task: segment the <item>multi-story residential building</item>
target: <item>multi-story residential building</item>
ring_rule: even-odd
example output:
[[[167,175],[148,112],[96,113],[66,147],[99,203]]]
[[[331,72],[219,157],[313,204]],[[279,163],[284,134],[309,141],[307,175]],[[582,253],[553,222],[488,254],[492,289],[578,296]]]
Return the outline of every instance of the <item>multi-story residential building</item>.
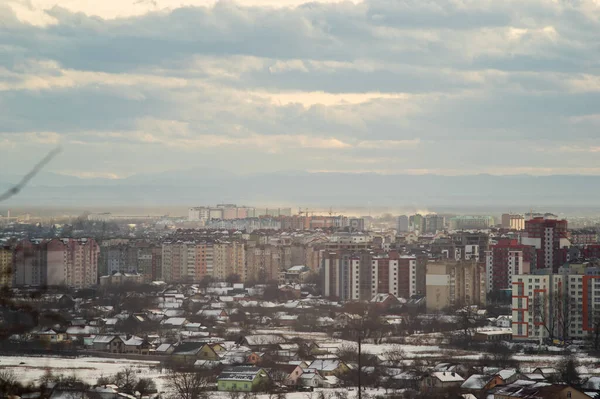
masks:
[[[264,282],[277,280],[281,271],[285,271],[292,266],[292,248],[288,246],[282,246],[266,244],[259,244],[255,245],[249,244],[246,251],[247,279],[251,280]]]
[[[519,244],[518,240],[511,240],[507,239],[498,241],[496,244],[490,246],[488,251],[485,252],[486,270],[486,288],[488,292],[511,289],[512,287],[512,276],[522,274],[529,274],[531,263],[535,264],[536,254],[535,247]]]
[[[321,256],[322,252],[318,246],[311,243],[305,244],[299,243],[295,243],[290,246],[290,263],[293,265],[304,265],[308,267],[311,271],[316,271],[320,268],[321,262]]]
[[[364,231],[365,229],[365,220],[362,218],[349,218],[348,221],[348,226],[350,229],[350,231]]]
[[[598,235],[595,230],[587,229],[578,229],[576,230],[572,230],[568,232],[568,237],[570,242],[574,245],[589,245],[589,244],[593,245],[598,243]]]
[[[525,226],[525,218],[523,215],[517,214],[506,213],[501,215],[501,224],[503,228],[514,230],[518,230],[519,231],[524,230]]]
[[[486,304],[485,270],[484,266],[475,261],[450,261],[430,262],[427,264],[426,285],[426,305],[428,310],[439,310],[450,307],[469,305],[478,305],[482,306]]]
[[[491,228],[494,224],[494,218],[491,216],[456,216],[449,219],[449,230],[481,230]]]
[[[344,301],[367,301],[377,294],[392,294],[398,297],[409,298],[414,295],[423,295],[425,291],[425,265],[426,259],[408,255],[400,255],[395,251],[383,252],[376,254],[370,251],[356,251],[342,250],[324,252],[321,270],[323,292],[325,296]]]
[[[444,230],[445,226],[445,220],[444,216],[439,215],[435,214],[429,214],[425,216],[424,223],[424,233],[435,233]]]
[[[385,294],[389,293],[399,297],[399,263],[397,254],[393,253],[389,253],[384,255],[373,256],[371,260],[371,294],[372,296],[380,293]]]
[[[537,263],[534,269],[540,269],[544,268],[551,269],[555,272],[567,261],[568,250],[570,243],[567,237],[567,221],[550,218],[537,217],[525,222],[525,232],[521,239],[522,244],[535,247],[537,254]]]
[[[163,280],[168,282],[175,281],[186,281],[197,282],[202,280],[206,276],[219,277],[214,274],[215,252],[216,254],[215,245],[210,241],[184,241],[167,241],[162,244],[161,262],[161,273],[159,274],[157,270],[152,270],[156,277],[160,275]],[[224,272],[226,268],[224,263],[229,260],[223,245],[219,250],[219,272]],[[158,259],[153,259],[152,263],[154,267],[158,267]]]
[[[96,285],[98,281],[98,260],[100,249],[98,244],[92,239],[52,239],[46,243],[47,257],[47,285],[66,285],[70,287],[85,287]]]
[[[246,253],[244,244],[236,241],[230,242],[216,242],[214,245],[213,270],[213,277],[222,281],[232,275],[238,275],[242,281],[247,281],[248,275],[246,265]],[[274,280],[277,280],[279,275],[279,269]]]
[[[408,232],[409,230],[409,220],[408,216],[404,215],[402,215],[397,217],[397,230],[399,233]]]
[[[409,229],[410,231],[414,231],[418,233],[423,233],[424,231],[425,223],[425,219],[421,214],[417,214],[409,217]]]
[[[568,264],[559,268],[558,273],[554,273],[549,269],[540,269],[531,274],[513,276],[513,286],[512,303],[513,313],[512,322],[514,339],[529,340],[540,340],[549,338],[561,340],[576,339],[582,339],[594,332],[600,321],[600,267],[586,263],[581,264]]]
[[[65,285],[71,287],[85,287],[97,284],[98,278],[98,260],[100,249],[97,243],[92,239],[59,239],[32,241],[22,241],[15,247],[14,262],[14,284],[18,286],[24,285],[39,286],[52,286]]]
[[[358,300],[361,294],[361,285],[364,284],[364,276],[361,284],[360,277],[365,275],[361,271],[361,264],[358,258],[353,259],[351,251],[326,251],[323,256],[323,264],[321,268],[322,288],[323,296],[343,301]]]
[[[43,241],[39,241],[22,240],[16,246],[14,252],[14,269],[13,284],[16,286],[44,286],[48,285],[47,266],[47,253]]]
[[[0,286],[4,287],[8,287],[12,286],[13,278],[13,253],[11,248],[7,246],[0,246]]]

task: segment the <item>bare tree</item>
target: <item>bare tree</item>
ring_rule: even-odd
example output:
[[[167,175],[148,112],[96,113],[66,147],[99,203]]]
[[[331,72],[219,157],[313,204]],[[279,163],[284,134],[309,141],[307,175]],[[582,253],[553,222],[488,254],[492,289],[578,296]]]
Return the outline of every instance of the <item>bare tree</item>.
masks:
[[[206,398],[206,389],[208,385],[208,378],[204,373],[194,372],[180,372],[172,370],[166,375],[167,387],[169,390],[174,392],[173,399],[177,398],[184,399],[201,399]]]
[[[390,349],[385,352],[383,356],[386,361],[393,364],[397,364],[402,362],[406,358],[406,354],[403,349],[401,345],[394,345],[390,347]]]
[[[594,350],[597,351],[600,349],[600,311],[596,310],[593,314],[592,326],[592,330],[587,337],[588,341]]]
[[[573,316],[572,308],[576,305],[571,303],[571,299],[568,293],[560,291],[554,291],[549,295],[544,295],[538,293],[534,296],[533,307],[533,311],[534,321],[546,331],[550,340],[558,336],[563,342],[569,337],[569,330],[573,320]]]

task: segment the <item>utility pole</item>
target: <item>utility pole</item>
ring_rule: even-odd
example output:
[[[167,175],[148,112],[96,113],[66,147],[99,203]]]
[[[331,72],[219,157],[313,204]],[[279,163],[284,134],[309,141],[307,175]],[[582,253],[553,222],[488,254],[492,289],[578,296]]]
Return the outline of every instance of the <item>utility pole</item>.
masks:
[[[362,399],[362,395],[361,376],[362,372],[361,361],[361,339],[362,331],[359,330],[358,333],[357,341],[358,345],[358,399]]]

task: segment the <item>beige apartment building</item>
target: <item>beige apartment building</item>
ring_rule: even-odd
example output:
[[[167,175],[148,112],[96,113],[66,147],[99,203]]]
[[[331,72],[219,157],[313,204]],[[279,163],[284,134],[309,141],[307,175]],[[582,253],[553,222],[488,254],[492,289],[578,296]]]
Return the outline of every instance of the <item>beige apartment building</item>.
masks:
[[[239,275],[242,282],[247,280],[246,261],[245,247],[244,243],[234,241],[232,242],[219,242],[214,244],[213,271],[213,278],[220,280],[224,280],[231,275]]]
[[[426,306],[429,311],[441,310],[445,308],[469,305],[477,305],[484,306],[486,299],[485,274],[485,267],[475,261],[442,261],[440,262],[430,262],[427,264],[426,281]]]
[[[255,280],[263,282],[270,281],[278,281],[280,272],[289,269],[292,265],[292,250],[290,246],[264,245],[256,245],[247,247],[247,278],[251,280]]]

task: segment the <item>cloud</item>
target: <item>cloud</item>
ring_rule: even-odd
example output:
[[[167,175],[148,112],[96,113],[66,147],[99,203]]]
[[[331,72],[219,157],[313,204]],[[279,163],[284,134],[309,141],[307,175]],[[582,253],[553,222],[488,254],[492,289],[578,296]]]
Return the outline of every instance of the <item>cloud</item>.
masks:
[[[0,167],[25,171],[46,146],[61,141],[72,165],[55,163],[58,171],[78,170],[82,176],[125,176],[147,170],[155,171],[216,163],[226,170],[259,172],[285,169],[399,171],[463,174],[476,172],[545,174],[562,170],[592,171],[597,134],[600,93],[600,54],[595,43],[600,31],[600,6],[592,0],[565,1],[419,0],[390,0],[294,2],[190,0],[182,3],[170,0],[89,2],[44,0],[9,0],[0,10],[0,144],[12,153],[0,158]],[[560,163],[547,155],[552,151],[561,153]]]

